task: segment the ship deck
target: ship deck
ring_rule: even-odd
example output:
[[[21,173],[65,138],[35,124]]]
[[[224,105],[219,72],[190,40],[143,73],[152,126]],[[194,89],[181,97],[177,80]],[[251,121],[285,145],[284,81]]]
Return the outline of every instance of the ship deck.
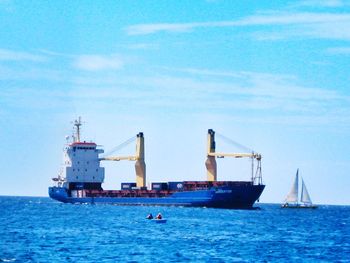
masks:
[[[140,189],[118,190],[102,190],[86,189],[78,190],[78,196],[91,197],[144,197],[142,198],[166,197],[171,195],[177,192],[187,192],[214,189],[217,187],[232,187],[253,186],[252,182],[248,181],[217,181],[213,182],[209,181],[183,181],[184,188],[180,190],[144,190]]]

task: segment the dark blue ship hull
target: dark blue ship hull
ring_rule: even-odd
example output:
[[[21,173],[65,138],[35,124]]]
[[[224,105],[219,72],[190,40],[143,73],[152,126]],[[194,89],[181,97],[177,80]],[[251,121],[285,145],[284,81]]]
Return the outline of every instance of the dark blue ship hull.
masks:
[[[96,196],[90,196],[74,197],[70,196],[68,189],[63,187],[49,187],[49,195],[51,198],[61,202],[68,203],[112,204],[119,205],[151,205],[180,206],[203,207],[226,208],[238,208],[249,209],[253,207],[253,205],[259,198],[264,189],[265,185],[243,185],[237,186],[213,187],[209,189],[201,190],[175,192],[163,197],[118,197]]]

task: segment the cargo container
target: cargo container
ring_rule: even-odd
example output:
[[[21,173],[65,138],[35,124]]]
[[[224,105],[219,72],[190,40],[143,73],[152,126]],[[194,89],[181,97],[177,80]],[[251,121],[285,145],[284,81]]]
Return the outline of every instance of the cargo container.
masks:
[[[121,190],[130,190],[134,187],[136,187],[136,183],[121,183]]]
[[[160,190],[158,191],[163,190],[167,190],[168,188],[168,184],[163,182],[155,182],[157,183],[152,183],[152,190]]]
[[[172,191],[182,191],[184,188],[184,182],[168,182],[168,189]]]

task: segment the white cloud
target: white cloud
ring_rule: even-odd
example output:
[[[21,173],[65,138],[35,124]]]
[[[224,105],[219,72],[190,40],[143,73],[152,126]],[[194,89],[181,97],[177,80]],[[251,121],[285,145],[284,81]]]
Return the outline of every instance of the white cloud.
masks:
[[[119,57],[115,55],[108,56],[94,55],[81,55],[76,58],[73,64],[77,69],[79,69],[89,71],[111,70],[118,70],[122,68],[124,64],[123,60]]]
[[[315,38],[322,38],[341,39],[350,40],[350,14],[322,13],[299,12],[295,13],[275,12],[265,13],[265,14],[249,16],[244,18],[232,21],[201,22],[187,23],[175,23],[143,24],[133,25],[126,28],[126,32],[130,35],[145,35],[163,32],[188,32],[200,28],[210,28],[260,26],[259,30],[263,30],[262,26],[280,26],[279,30],[281,33],[277,32],[273,34],[273,39],[285,38],[289,36],[305,36]],[[294,26],[293,30],[290,34],[290,30],[289,26]],[[288,26],[288,28],[282,29]]]
[[[286,98],[300,100],[319,99],[330,100],[343,98],[344,97],[335,91],[326,89],[305,87],[297,83],[300,82],[296,76],[284,74],[275,74],[254,72],[242,71],[235,71],[237,72],[189,68],[185,68],[183,69],[175,69],[175,72],[182,72],[194,75],[208,76],[209,78],[205,80],[205,84],[195,80],[197,78],[180,78],[168,77],[169,79],[166,84],[168,87],[173,82],[175,86],[189,87],[201,89],[201,85],[206,90],[217,92],[224,92],[228,94],[238,94],[255,97],[267,97],[279,99],[282,98]],[[211,77],[220,77],[218,81]],[[223,77],[229,78],[223,80]]]
[[[145,109],[165,109],[172,111],[180,110],[201,113],[212,111],[220,112],[224,115],[244,111],[244,115],[268,114],[272,117],[288,115],[303,116],[309,120],[327,118],[334,114],[333,119],[342,118],[348,119],[350,115],[350,97],[330,89],[314,87],[306,87],[298,83],[299,81],[295,76],[271,74],[252,72],[234,72],[203,69],[176,69],[172,72],[168,69],[166,75],[158,70],[156,75],[142,77],[138,76],[127,77],[122,79],[115,78],[103,79],[94,79],[95,84],[91,84],[89,78],[80,83],[78,92],[74,93],[76,98],[83,97],[83,101],[100,102],[105,105],[118,103],[119,108],[129,108],[132,103],[134,109],[140,108]],[[179,73],[186,75],[176,77]]]
[[[181,23],[177,24],[165,23],[160,23],[156,24],[139,24],[130,26],[126,28],[127,33],[130,35],[144,35],[156,33],[163,31],[168,32],[186,32],[196,27],[204,26],[203,25],[203,23],[185,23],[181,24]]]
[[[298,13],[272,13],[274,12],[263,15],[257,15],[248,17],[243,19],[239,21],[239,25],[245,26],[264,25],[285,25],[308,24],[323,23],[346,22],[350,22],[350,14],[345,14],[323,13],[310,13],[306,12]]]
[[[330,54],[343,55],[350,55],[350,47],[333,47],[335,48],[330,48],[326,49],[326,52]]]
[[[73,58],[77,56],[67,53],[65,53],[57,52],[45,49],[39,49],[38,51],[42,53],[43,54],[53,57],[68,58]]]
[[[315,7],[328,7],[332,8],[341,7],[345,6],[346,4],[344,1],[340,0],[305,0],[295,4],[298,6]]]
[[[0,11],[4,11],[10,13],[14,12],[15,10],[14,4],[12,0],[0,0]]]
[[[154,43],[139,43],[137,44],[132,44],[127,46],[127,48],[137,50],[154,50],[159,49],[159,45]]]
[[[42,62],[47,61],[47,57],[42,56],[25,52],[21,52],[4,49],[0,49],[0,61],[25,61],[38,62]]]
[[[257,115],[270,116],[271,120],[278,122],[285,116],[299,116],[312,124],[327,124],[331,121],[335,126],[348,122],[350,114],[350,98],[340,92],[322,87],[305,87],[296,76],[283,74],[274,74],[244,71],[224,71],[199,68],[154,68],[151,75],[116,76],[114,72],[108,71],[108,69],[116,70],[121,68],[118,57],[112,56],[79,56],[76,61],[84,64],[74,64],[80,69],[92,71],[105,69],[101,74],[75,74],[39,69],[22,72],[9,71],[9,69],[0,67],[0,78],[6,80],[11,76],[11,78],[49,80],[66,83],[67,88],[64,93],[65,100],[90,109],[113,112],[118,104],[118,110],[125,113],[131,110],[147,112],[161,112],[165,109],[169,112],[175,113],[179,111],[199,114],[206,114],[210,112],[234,117],[247,116],[253,121]],[[24,91],[18,87],[16,95],[11,93],[14,100],[7,103],[21,104],[24,108],[37,103],[29,98],[30,89]],[[51,94],[48,90],[47,94],[39,93],[49,101],[51,97],[58,98],[56,91]],[[296,119],[289,119],[290,123],[294,122],[298,123]],[[57,103],[61,103],[61,99],[57,99]],[[342,52],[349,51],[345,48]],[[44,103],[42,107],[47,107]]]
[[[175,71],[183,72],[195,75],[217,76],[220,77],[228,77],[242,79],[246,79],[256,77],[273,79],[274,81],[285,80],[289,79],[290,80],[296,80],[296,77],[292,75],[282,74],[276,74],[262,73],[243,71],[234,71],[236,72],[230,71],[209,70],[207,69],[189,68],[185,68],[173,69],[165,68],[167,69]]]
[[[31,66],[18,69],[19,68],[13,67],[9,67],[1,66],[0,64],[0,80],[22,81],[35,80],[41,80],[59,82],[65,81],[66,75],[68,75],[60,71],[48,68],[44,68],[32,67]]]

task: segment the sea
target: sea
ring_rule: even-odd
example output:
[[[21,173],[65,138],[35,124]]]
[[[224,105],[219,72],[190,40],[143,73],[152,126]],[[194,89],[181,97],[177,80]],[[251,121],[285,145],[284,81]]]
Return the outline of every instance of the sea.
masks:
[[[84,205],[63,204],[45,197],[9,197],[1,196],[0,201],[0,262],[350,262],[350,206],[338,206],[320,205],[318,209],[282,209],[276,204],[255,204],[261,209],[249,210],[238,210],[203,208],[142,206]],[[145,219],[148,213],[156,214],[161,213],[167,221],[164,225]]]

